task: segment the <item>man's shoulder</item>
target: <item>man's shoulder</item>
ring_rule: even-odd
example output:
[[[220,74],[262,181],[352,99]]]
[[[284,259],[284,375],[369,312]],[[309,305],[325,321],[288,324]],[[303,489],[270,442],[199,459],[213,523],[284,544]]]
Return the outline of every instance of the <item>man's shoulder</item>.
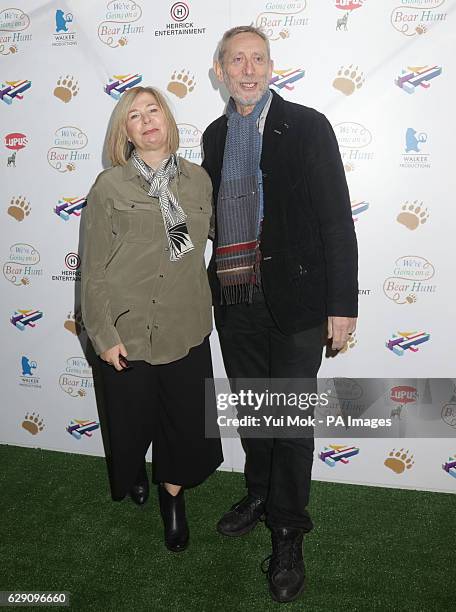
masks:
[[[210,123],[204,131],[203,136],[208,134],[212,134],[216,132],[222,127],[226,125],[227,119],[227,118],[225,114],[223,114]]]
[[[297,120],[301,122],[316,123],[324,122],[328,121],[326,117],[323,113],[319,111],[314,108],[286,100],[281,98],[282,103],[284,112],[287,116]]]

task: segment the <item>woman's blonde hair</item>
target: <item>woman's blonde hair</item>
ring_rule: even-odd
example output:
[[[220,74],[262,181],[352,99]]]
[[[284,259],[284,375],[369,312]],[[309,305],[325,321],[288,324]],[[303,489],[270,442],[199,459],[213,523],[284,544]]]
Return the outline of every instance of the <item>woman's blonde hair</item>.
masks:
[[[126,164],[134,147],[132,143],[129,142],[126,128],[129,111],[134,100],[138,94],[147,92],[154,96],[157,104],[164,114],[167,123],[168,133],[167,140],[168,150],[170,154],[176,153],[179,146],[179,132],[175,120],[164,95],[157,88],[137,86],[132,88],[123,94],[117,103],[111,117],[110,123],[107,136],[107,147],[106,152],[113,166],[124,165]]]

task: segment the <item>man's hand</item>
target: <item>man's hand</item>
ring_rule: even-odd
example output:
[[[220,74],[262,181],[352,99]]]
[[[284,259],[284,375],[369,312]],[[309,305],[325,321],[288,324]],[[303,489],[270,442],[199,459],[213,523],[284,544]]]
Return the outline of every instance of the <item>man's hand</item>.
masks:
[[[328,316],[328,339],[332,339],[332,350],[340,350],[345,344],[351,334],[355,331],[357,319],[348,317]]]
[[[127,357],[127,352],[125,346],[121,343],[107,350],[100,354],[100,357],[110,365],[114,366],[117,371],[121,371],[125,368],[121,364],[119,360],[120,355]]]

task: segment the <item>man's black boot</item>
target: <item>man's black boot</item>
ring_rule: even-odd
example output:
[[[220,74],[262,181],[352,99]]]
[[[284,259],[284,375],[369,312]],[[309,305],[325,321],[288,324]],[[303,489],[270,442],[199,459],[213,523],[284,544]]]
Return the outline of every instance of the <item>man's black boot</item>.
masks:
[[[226,513],[222,517],[217,524],[217,531],[222,534],[228,536],[240,536],[246,534],[252,530],[263,516],[265,509],[265,503],[263,498],[248,495],[238,502]]]
[[[305,585],[305,570],[302,551],[303,536],[304,534],[303,530],[294,528],[283,527],[281,528],[271,528],[273,552],[269,560],[269,566],[267,570],[267,576],[270,593],[273,599],[278,602],[289,602],[297,599],[304,589]]]

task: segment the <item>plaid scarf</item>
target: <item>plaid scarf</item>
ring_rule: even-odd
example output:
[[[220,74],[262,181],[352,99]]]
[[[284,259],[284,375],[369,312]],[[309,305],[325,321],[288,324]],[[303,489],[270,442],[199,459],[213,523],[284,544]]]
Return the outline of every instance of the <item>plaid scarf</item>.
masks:
[[[271,96],[269,89],[256,105],[250,114],[243,116],[236,111],[235,101],[231,98],[227,108],[228,124],[224,153],[220,187],[217,205],[217,230],[216,267],[222,295],[222,303],[231,304],[251,302],[254,288],[259,282],[259,264],[260,258],[259,243],[262,201],[262,192],[260,163],[262,139],[257,123],[262,111]]]
[[[185,220],[187,216],[179,204],[174,195],[169,188],[169,183],[176,175],[178,170],[177,165],[176,156],[172,155],[163,161],[156,171],[155,171],[146,164],[139,155],[135,149],[132,154],[132,161],[135,167],[148,183],[150,187],[148,193],[149,196],[158,198],[170,251],[170,261],[176,261],[195,248],[190,238]]]

